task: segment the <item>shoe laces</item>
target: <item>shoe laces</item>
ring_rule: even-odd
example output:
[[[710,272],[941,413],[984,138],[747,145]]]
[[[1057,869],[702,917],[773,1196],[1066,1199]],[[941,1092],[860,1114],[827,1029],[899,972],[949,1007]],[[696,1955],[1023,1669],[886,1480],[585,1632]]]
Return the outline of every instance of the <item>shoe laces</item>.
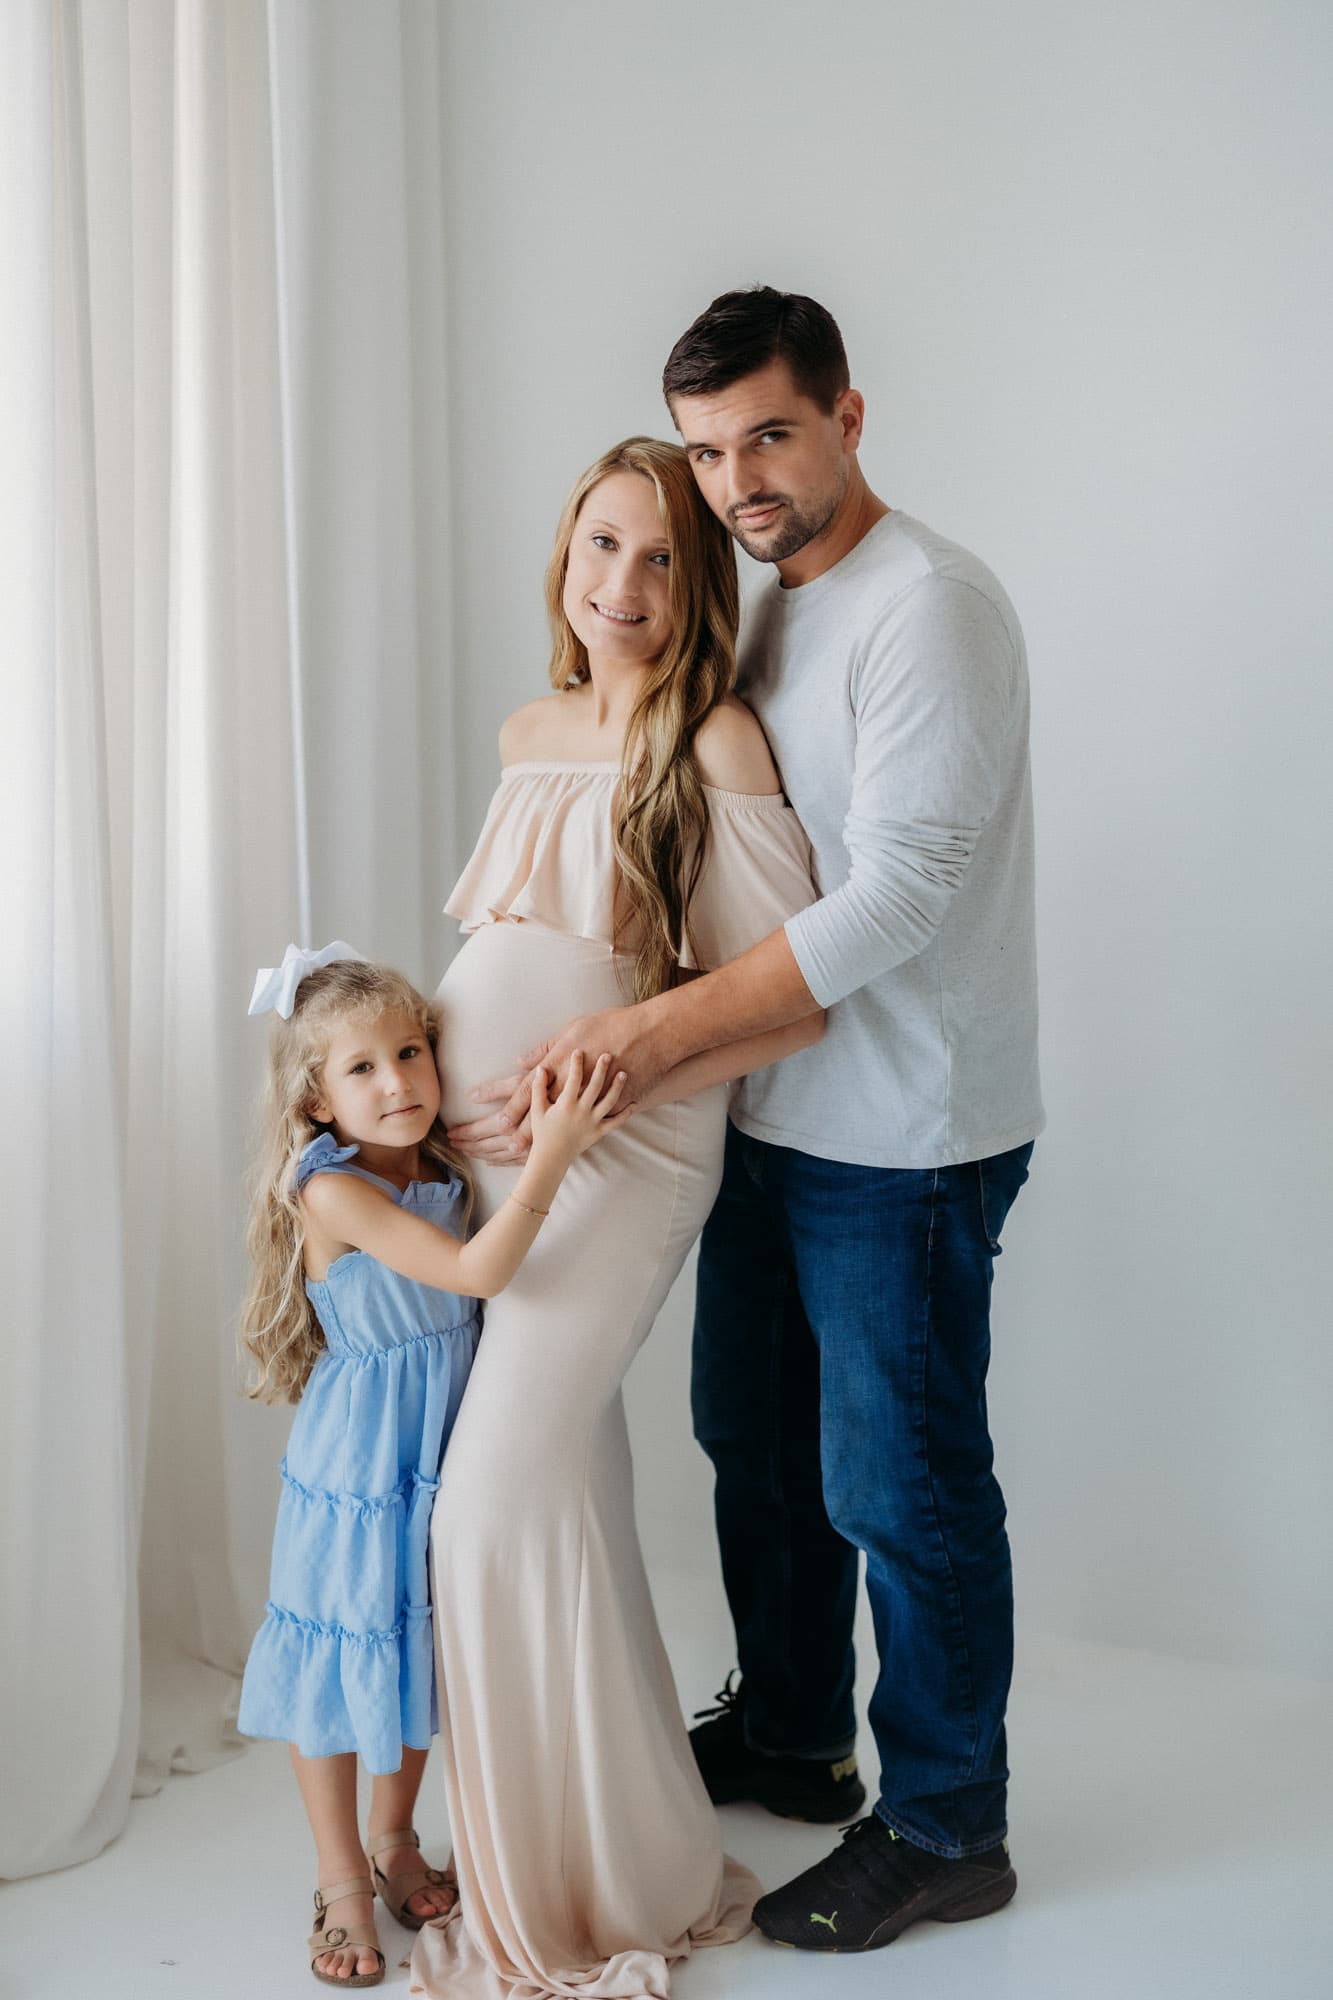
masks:
[[[918,1850],[870,1813],[847,1826],[842,1831],[843,1846],[830,1857],[840,1881],[849,1884],[859,1879],[872,1883],[878,1890],[887,1886],[903,1892],[919,1888],[923,1871],[918,1862]]]
[[[740,1689],[733,1686],[738,1670],[733,1668],[729,1673],[722,1689],[717,1692],[714,1698],[715,1706],[704,1707],[694,1712],[694,1720],[699,1721],[722,1717],[729,1718],[736,1712],[740,1701]]]

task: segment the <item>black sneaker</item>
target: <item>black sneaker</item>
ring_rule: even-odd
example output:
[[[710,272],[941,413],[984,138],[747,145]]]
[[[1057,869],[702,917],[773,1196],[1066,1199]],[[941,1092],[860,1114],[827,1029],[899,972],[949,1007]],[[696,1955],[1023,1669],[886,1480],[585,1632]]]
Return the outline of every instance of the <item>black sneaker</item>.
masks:
[[[698,1725],[690,1731],[691,1744],[709,1796],[716,1803],[757,1802],[778,1816],[823,1824],[845,1822],[860,1810],[866,1799],[865,1789],[858,1776],[855,1755],[833,1762],[755,1752],[746,1745],[742,1716],[743,1688],[734,1688],[735,1669],[716,1698],[716,1706],[695,1712]]]
[[[924,1920],[955,1922],[983,1916],[1001,1908],[1013,1897],[1017,1885],[1006,1842],[977,1855],[958,1859],[943,1858],[911,1845],[872,1813],[845,1829],[842,1846],[783,1886],[761,1898],[754,1908],[754,1924],[770,1940],[799,1949],[834,1952],[864,1951],[887,1945],[911,1924]]]

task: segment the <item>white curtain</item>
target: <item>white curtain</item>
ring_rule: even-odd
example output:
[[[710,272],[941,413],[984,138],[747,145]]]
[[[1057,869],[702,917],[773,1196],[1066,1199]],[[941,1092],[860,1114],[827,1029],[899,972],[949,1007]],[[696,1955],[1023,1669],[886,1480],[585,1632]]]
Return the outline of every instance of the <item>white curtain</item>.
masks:
[[[276,960],[288,940],[344,935],[428,982],[443,953],[436,909],[454,857],[450,800],[432,778],[451,758],[438,26],[433,0],[396,8],[354,0],[8,0],[0,13],[0,382],[0,628],[6,701],[0,741],[0,823],[6,890],[3,1016],[10,1082],[0,1234],[5,1273],[4,1607],[0,1875],[25,1875],[92,1855],[123,1825],[136,1773],[141,1790],[234,1749],[235,1676],[261,1605],[284,1417],[237,1397],[233,1321],[243,1282],[241,1185],[264,1033],[244,1012],[254,965]]]

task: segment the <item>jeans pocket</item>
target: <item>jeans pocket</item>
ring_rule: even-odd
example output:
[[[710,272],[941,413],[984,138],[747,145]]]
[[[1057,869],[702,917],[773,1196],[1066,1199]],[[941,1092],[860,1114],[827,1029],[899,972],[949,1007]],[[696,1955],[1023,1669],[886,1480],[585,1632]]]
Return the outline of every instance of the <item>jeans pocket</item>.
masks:
[[[1011,1206],[1027,1177],[1034,1143],[1030,1142],[1007,1152],[976,1161],[982,1225],[992,1256],[1001,1254],[1000,1236]]]

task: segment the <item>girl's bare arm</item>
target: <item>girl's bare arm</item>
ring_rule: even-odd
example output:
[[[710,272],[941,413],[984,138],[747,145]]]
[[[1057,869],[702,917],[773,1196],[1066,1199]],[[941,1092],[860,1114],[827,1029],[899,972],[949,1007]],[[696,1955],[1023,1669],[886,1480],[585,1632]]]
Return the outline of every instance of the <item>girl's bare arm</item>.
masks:
[[[532,1208],[548,1209],[564,1172],[534,1171],[530,1159],[513,1192],[518,1199],[506,1202],[469,1242],[461,1243],[424,1218],[404,1209],[370,1184],[348,1175],[318,1174],[307,1184],[300,1199],[325,1235],[350,1250],[362,1250],[405,1277],[440,1290],[483,1299],[492,1298],[512,1279],[535,1239],[543,1219],[518,1204],[525,1201]]]
[[[581,1061],[573,1064],[558,1099],[547,1105],[544,1073],[538,1070],[534,1082],[534,1146],[511,1195],[468,1243],[459,1243],[428,1221],[404,1209],[377,1188],[353,1175],[323,1173],[311,1177],[300,1197],[326,1239],[367,1253],[402,1275],[435,1288],[482,1299],[492,1298],[512,1279],[527,1254],[572,1160],[620,1123],[628,1113],[615,1114],[624,1079],[607,1080],[608,1065],[605,1058],[594,1065],[585,1087]]]

